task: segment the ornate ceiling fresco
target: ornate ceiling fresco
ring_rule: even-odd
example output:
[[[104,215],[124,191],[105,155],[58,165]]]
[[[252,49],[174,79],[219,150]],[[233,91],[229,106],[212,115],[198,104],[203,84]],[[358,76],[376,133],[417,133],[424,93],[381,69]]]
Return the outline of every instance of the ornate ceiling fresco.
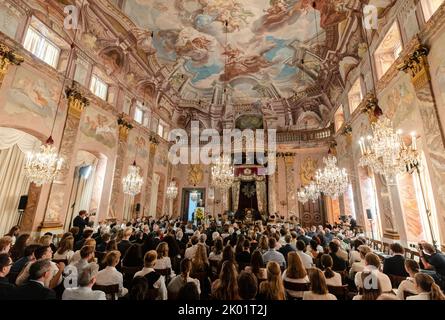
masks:
[[[176,75],[171,78],[172,85],[179,89],[188,80],[187,89],[195,92],[191,94],[182,91],[182,96],[189,99],[205,97],[218,83],[229,84],[233,97],[241,99],[270,97],[267,91],[272,85],[280,98],[289,98],[322,80],[327,80],[330,74],[341,72],[344,77],[351,64],[358,63],[358,43],[360,39],[356,37],[343,52],[333,55],[338,48],[338,43],[351,24],[351,18],[360,7],[359,1],[350,0],[153,0],[126,0],[123,10],[141,29],[153,32],[149,52],[155,54],[160,64],[169,65],[176,70]],[[395,2],[393,0],[370,0],[382,9]],[[346,70],[338,70],[341,62]]]
[[[315,10],[311,1],[307,0],[135,0],[127,1],[123,11],[141,28],[153,31],[153,50],[161,63],[174,64],[180,62],[181,71],[189,75],[191,84],[196,88],[205,89],[212,87],[218,82],[229,82],[234,89],[234,95],[257,97],[263,96],[261,88],[272,83],[279,91],[281,96],[288,97],[314,81],[320,71],[319,56],[324,51],[321,47],[325,40],[324,30],[335,27],[346,20],[348,16],[347,11],[341,9],[339,1],[318,1]],[[302,72],[301,63],[305,54],[309,55],[306,67],[309,75]]]

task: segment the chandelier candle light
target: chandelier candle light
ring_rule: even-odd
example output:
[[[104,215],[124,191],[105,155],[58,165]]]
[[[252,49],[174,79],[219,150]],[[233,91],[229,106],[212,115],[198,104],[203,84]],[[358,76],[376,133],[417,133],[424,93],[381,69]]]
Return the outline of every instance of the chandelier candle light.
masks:
[[[232,185],[234,181],[235,176],[234,175],[234,169],[232,165],[231,158],[228,156],[224,156],[216,159],[211,171],[212,175],[212,185],[217,188],[224,190],[228,190]]]
[[[316,183],[319,190],[324,194],[334,199],[346,192],[349,183],[348,176],[346,169],[340,169],[337,165],[337,159],[334,155],[330,155],[322,160],[326,166],[322,169],[317,170],[315,178]]]
[[[320,195],[320,191],[314,181],[313,180],[310,184],[301,188],[297,191],[297,197],[298,201],[304,204],[308,202],[310,199],[314,204],[317,199],[318,199]]]
[[[137,165],[136,167],[136,163],[134,160],[133,165],[128,166],[128,174],[122,179],[123,189],[124,193],[130,195],[130,196],[134,196],[140,193],[142,188],[143,182],[144,184],[143,179],[139,173],[140,169]]]
[[[57,149],[54,146],[54,142],[51,136],[45,144],[40,146],[39,152],[28,152],[26,156],[25,171],[26,176],[30,179],[30,181],[36,184],[36,186],[40,186],[46,183],[51,183],[60,171],[62,167],[63,162],[63,158],[59,157]]]

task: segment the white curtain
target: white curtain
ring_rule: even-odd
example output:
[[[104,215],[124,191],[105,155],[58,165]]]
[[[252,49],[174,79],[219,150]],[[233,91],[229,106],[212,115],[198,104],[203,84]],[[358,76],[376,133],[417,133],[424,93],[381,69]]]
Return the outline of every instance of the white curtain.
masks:
[[[240,186],[240,180],[236,181],[232,184],[232,202],[233,206],[232,211],[235,212],[238,210],[239,204]]]
[[[24,132],[10,128],[0,127],[0,237],[7,233],[12,226],[17,224],[19,216],[17,211],[20,196],[28,194],[29,185],[29,181],[26,177],[23,169],[25,161],[25,154],[32,151],[41,144],[38,139]]]
[[[124,212],[123,216],[127,221],[131,220],[132,216],[132,209],[134,200],[134,196],[133,196],[126,194],[124,196]]]

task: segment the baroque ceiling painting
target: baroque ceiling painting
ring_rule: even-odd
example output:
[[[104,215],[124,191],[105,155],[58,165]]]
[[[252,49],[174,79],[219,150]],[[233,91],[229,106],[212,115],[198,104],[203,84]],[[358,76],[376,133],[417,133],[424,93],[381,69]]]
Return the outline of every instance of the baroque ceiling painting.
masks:
[[[261,97],[261,85],[273,83],[279,90],[283,97],[289,97],[303,86],[314,81],[313,76],[318,74],[320,68],[317,55],[322,51],[317,43],[325,38],[323,29],[334,28],[347,19],[347,11],[337,11],[337,1],[318,1],[314,10],[312,1],[306,0],[193,0],[137,0],[128,2],[124,9],[128,15],[139,27],[153,32],[152,44],[160,62],[168,64],[180,63],[182,72],[190,75],[192,85],[197,88],[206,89],[218,83],[230,83],[240,95],[256,96]],[[302,72],[301,61],[309,50],[306,68],[312,77]]]

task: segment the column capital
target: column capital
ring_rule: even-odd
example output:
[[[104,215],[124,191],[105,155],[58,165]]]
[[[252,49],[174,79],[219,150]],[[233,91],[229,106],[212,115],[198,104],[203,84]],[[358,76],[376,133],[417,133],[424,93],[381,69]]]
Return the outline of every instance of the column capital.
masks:
[[[9,65],[19,65],[24,62],[24,58],[21,56],[4,44],[0,43],[0,74],[6,74]]]
[[[124,114],[120,114],[117,120],[119,131],[119,141],[122,142],[126,142],[128,138],[129,132],[132,128],[133,130],[133,126],[131,123],[126,117]]]
[[[429,66],[427,59],[429,53],[429,49],[425,46],[420,44],[415,47],[413,53],[409,54],[402,64],[398,66],[398,70],[403,71],[410,75],[413,84],[416,90],[420,89],[429,83],[430,79]]]
[[[82,113],[85,108],[85,107],[89,105],[89,101],[81,92],[75,82],[73,82],[72,86],[66,88],[65,93],[68,100],[68,113],[78,119],[80,119]]]

